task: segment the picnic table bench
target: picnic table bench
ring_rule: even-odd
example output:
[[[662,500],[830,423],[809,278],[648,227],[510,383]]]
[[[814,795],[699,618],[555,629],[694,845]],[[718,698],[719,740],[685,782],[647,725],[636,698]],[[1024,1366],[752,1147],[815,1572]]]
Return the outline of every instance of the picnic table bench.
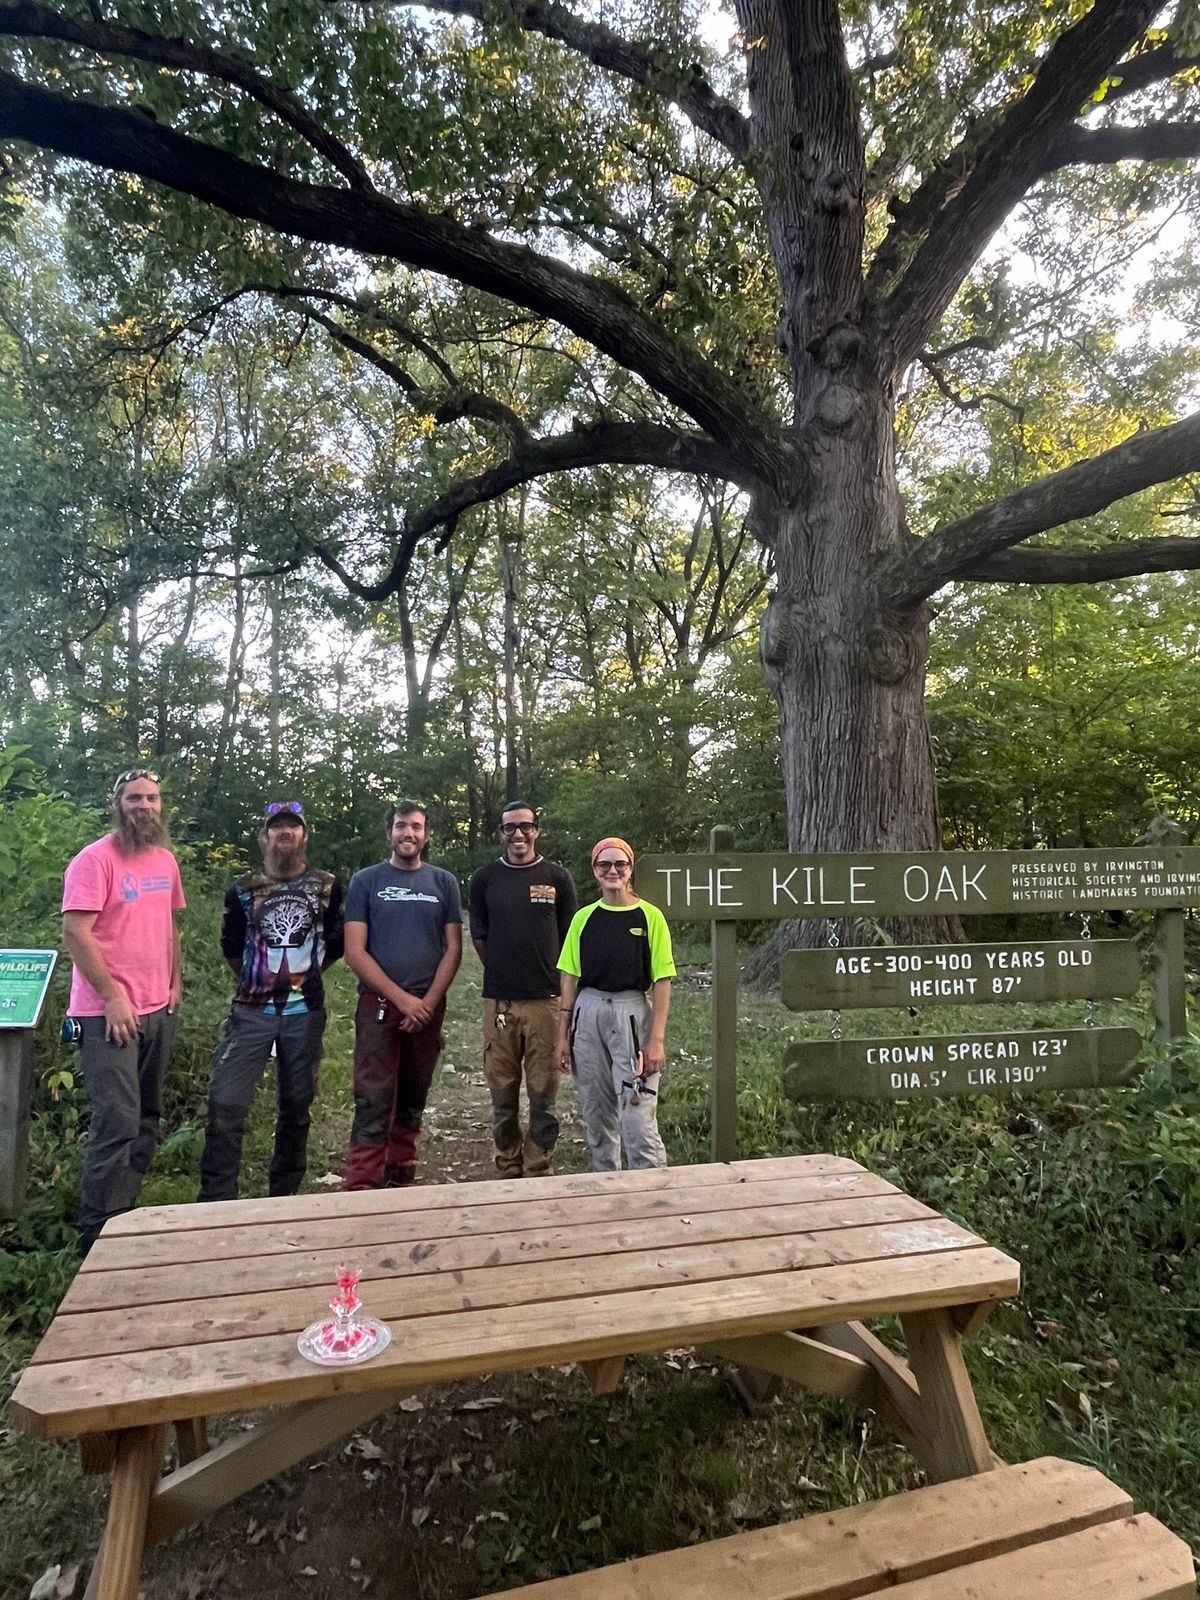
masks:
[[[1134,1514],[1131,1498],[1093,1469],[1051,1457],[871,1503],[506,1592],[502,1600],[640,1600],[660,1596],[680,1600],[866,1600],[877,1595],[892,1600],[1189,1600],[1196,1590],[1191,1553],[1183,1542],[1150,1516]]]
[[[1019,1283],[1016,1262],[847,1158],[813,1155],[650,1171],[293,1197],[135,1210],[110,1222],[84,1263],[13,1395],[12,1417],[34,1436],[80,1440],[86,1465],[113,1471],[109,1516],[89,1593],[103,1600],[135,1600],[143,1548],[209,1513],[433,1382],[580,1363],[597,1391],[616,1387],[627,1356],[692,1346],[872,1408],[897,1431],[936,1481],[989,1472],[994,1464],[959,1345]],[[390,1347],[363,1365],[337,1369],[311,1365],[297,1352],[297,1335],[324,1311],[339,1262],[358,1267],[365,1308],[392,1329]],[[210,1447],[204,1419],[261,1409],[263,1420]],[[902,1361],[863,1325],[887,1314],[900,1316],[909,1358]],[[178,1465],[162,1476],[167,1430],[174,1427]]]

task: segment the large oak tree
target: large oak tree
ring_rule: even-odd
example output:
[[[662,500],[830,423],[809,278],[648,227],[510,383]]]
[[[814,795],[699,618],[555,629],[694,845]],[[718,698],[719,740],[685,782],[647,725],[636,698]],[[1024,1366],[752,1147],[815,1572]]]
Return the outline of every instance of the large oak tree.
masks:
[[[233,287],[287,301],[392,377],[433,429],[470,424],[479,458],[411,511],[376,554],[378,577],[335,548],[316,551],[356,594],[379,600],[402,586],[421,540],[447,537],[470,508],[554,473],[626,463],[728,481],[745,493],[752,532],[773,552],[777,587],[762,629],[761,664],[778,705],[792,849],[936,849],[939,841],[933,765],[923,706],[931,596],[951,581],[1077,583],[1200,566],[1200,540],[1177,535],[1123,540],[1087,521],[1122,499],[1200,468],[1200,414],[1141,428],[1111,447],[919,531],[909,524],[897,474],[897,402],[907,373],[920,364],[953,396],[946,365],[963,349],[993,349],[1005,330],[962,314],[964,287],[1016,208],[1037,205],[1065,172],[1143,163],[1167,189],[1200,149],[1194,13],[1144,0],[1049,0],[1038,8],[972,3],[930,11],[844,0],[736,0],[744,71],[695,41],[679,5],[630,6],[624,34],[554,0],[424,0],[423,11],[461,19],[424,26],[387,2],[145,6],[94,0],[61,10],[22,0],[0,4],[10,69],[0,72],[0,137],[14,142],[17,182],[31,146],[126,177],[107,194],[187,245],[206,206],[235,220],[243,261],[264,259],[263,239],[323,248],[321,281],[291,282],[288,267]],[[396,315],[397,294],[411,313],[431,275],[461,287],[454,315],[474,304],[492,339],[513,328],[549,327],[546,345],[566,377],[530,422],[510,395],[490,393],[447,359],[425,319]],[[67,166],[67,186],[97,181]],[[1072,524],[1071,538],[1029,543]]]

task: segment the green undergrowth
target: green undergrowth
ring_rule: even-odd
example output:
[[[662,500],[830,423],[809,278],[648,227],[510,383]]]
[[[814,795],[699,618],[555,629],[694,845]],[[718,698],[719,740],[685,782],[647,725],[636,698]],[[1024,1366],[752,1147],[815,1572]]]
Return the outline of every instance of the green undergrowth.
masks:
[[[779,1082],[787,1042],[828,1032],[828,1018],[792,1016],[770,995],[741,996],[738,1151],[746,1157],[828,1150],[860,1161],[1020,1260],[1024,1287],[968,1345],[968,1359],[993,1447],[1011,1461],[1050,1453],[1097,1465],[1195,1546],[1200,1546],[1200,1452],[1194,1420],[1200,1413],[1200,1046],[1190,1041],[1168,1058],[1148,1048],[1144,1073],[1130,1088],[999,1099],[801,1106],[784,1099]],[[722,1374],[682,1352],[668,1362],[638,1358],[616,1396],[592,1397],[575,1373],[504,1380],[505,1406],[479,1416],[458,1472],[435,1473],[430,1523],[402,1528],[423,1552],[413,1591],[450,1600],[891,1492],[921,1481],[911,1459],[873,1423],[837,1403],[788,1394],[757,1417],[745,1416]],[[74,1270],[71,1230],[83,1103],[76,1085],[45,1088],[66,1057],[42,1056],[29,1213],[0,1233],[0,1362],[11,1385]],[[103,1486],[81,1487],[74,1453],[5,1431],[0,1434],[0,1595],[23,1595],[43,1567],[95,1547]],[[173,1073],[166,1138],[143,1196],[148,1203],[194,1199],[208,1059],[228,987],[200,935],[205,976],[190,989],[183,1049]],[[685,979],[675,997],[661,1119],[674,1163],[708,1159],[709,996]],[[310,1186],[341,1168],[349,1122],[352,983],[340,968],[330,976],[331,1021],[310,1166]],[[434,1103],[485,1108],[478,1072],[479,980],[469,952],[448,1013],[446,1055]],[[920,1031],[996,1031],[996,1027],[1081,1024],[1083,1008],[1041,1006],[1003,1013],[985,1007],[922,1012]],[[264,1193],[271,1132],[270,1085],[264,1085],[251,1120],[243,1192]],[[379,1493],[411,1496],[408,1474],[439,1413],[435,1397]],[[861,1013],[846,1033],[915,1032],[908,1014]],[[1097,1009],[1096,1021],[1147,1026],[1147,995]]]

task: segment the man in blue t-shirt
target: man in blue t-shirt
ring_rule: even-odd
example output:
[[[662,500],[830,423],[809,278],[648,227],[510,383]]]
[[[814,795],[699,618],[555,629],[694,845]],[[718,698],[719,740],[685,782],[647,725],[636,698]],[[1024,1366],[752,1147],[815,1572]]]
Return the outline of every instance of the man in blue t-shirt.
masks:
[[[390,807],[385,824],[391,851],[389,860],[354,874],[345,901],[345,961],[359,979],[353,1075],[355,1110],[344,1188],[352,1190],[409,1185],[415,1180],[416,1146],[424,1108],[441,1047],[446,995],[462,957],[462,913],[458,881],[446,870],[425,864],[421,856],[429,838],[424,808],[410,801]]]

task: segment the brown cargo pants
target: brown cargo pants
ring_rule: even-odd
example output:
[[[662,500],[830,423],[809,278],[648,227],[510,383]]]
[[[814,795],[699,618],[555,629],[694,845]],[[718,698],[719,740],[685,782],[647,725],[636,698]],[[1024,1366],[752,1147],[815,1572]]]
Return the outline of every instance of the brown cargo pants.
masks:
[[[560,1076],[555,1065],[559,1000],[556,996],[547,1000],[525,1001],[484,1000],[484,1071],[492,1099],[495,1165],[502,1178],[550,1176],[559,1127],[554,1107]],[[521,1129],[520,1090],[524,1074],[529,1110],[528,1134]]]

